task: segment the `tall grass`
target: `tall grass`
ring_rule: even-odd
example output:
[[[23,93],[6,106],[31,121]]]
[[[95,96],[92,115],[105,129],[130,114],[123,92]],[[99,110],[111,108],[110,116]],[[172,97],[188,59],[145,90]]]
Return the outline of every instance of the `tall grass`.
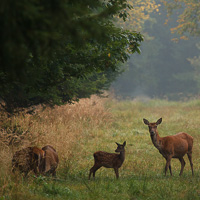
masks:
[[[187,102],[171,102],[158,100],[132,101],[118,101],[114,99],[102,99],[93,95],[90,99],[83,99],[79,102],[74,104],[42,110],[42,108],[38,107],[35,115],[19,115],[12,118],[1,122],[0,154],[0,199],[113,199],[184,199],[198,199],[200,196],[199,172],[200,168],[200,152],[199,148],[200,142],[200,128],[199,124],[200,106],[199,100],[195,100]],[[193,159],[195,176],[193,178],[188,160],[185,156],[186,165],[182,177],[178,176],[181,166],[178,160],[172,158],[172,164],[173,178],[170,175],[164,176],[164,169],[165,161],[162,156],[153,145],[149,136],[148,129],[143,123],[142,119],[145,118],[150,121],[154,121],[163,116],[163,122],[158,128],[160,136],[171,135],[183,131],[188,133],[194,137],[194,142]],[[15,151],[24,147],[35,145],[41,147],[48,144],[53,145],[59,154],[60,162],[57,171],[57,180],[54,180],[49,177],[35,177],[30,173],[28,179],[24,179],[20,174],[11,175],[11,162],[13,154]],[[93,165],[93,153],[98,150],[113,152],[116,148],[115,142],[121,143],[127,140],[126,155],[125,161],[119,172],[121,178],[117,181],[113,170],[103,168],[97,171],[95,181],[87,181],[89,170]]]

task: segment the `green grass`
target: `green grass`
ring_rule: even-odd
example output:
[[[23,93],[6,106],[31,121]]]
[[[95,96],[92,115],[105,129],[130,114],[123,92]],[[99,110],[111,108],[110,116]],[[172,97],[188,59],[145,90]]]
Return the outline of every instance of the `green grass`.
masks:
[[[75,147],[73,149],[73,156],[65,163],[60,154],[60,166],[57,171],[57,179],[55,180],[49,177],[35,177],[31,175],[28,179],[24,180],[21,175],[12,175],[6,168],[2,168],[0,172],[0,200],[7,199],[27,199],[31,200],[36,199],[67,199],[82,200],[93,199],[97,200],[112,199],[130,200],[139,199],[200,199],[200,116],[200,101],[196,100],[188,102],[172,102],[157,100],[153,100],[144,102],[128,101],[123,101],[119,102],[110,100],[104,104],[112,115],[112,121],[108,124],[101,124],[97,126],[90,120],[84,121],[83,129],[81,139],[76,141]],[[151,122],[156,120],[161,117],[163,118],[162,124],[158,126],[160,136],[171,135],[182,131],[186,132],[194,137],[193,159],[194,167],[194,174],[193,178],[187,156],[184,157],[186,162],[182,177],[179,176],[181,166],[178,160],[172,159],[172,167],[173,177],[168,174],[165,178],[164,173],[165,160],[152,143],[148,131],[148,127],[144,125],[142,119],[145,118]],[[115,142],[122,143],[126,140],[127,141],[125,162],[119,170],[120,178],[116,180],[113,169],[108,169],[102,168],[96,172],[96,179],[88,182],[88,176],[89,170],[93,165],[93,153],[98,150],[113,152],[116,148]]]

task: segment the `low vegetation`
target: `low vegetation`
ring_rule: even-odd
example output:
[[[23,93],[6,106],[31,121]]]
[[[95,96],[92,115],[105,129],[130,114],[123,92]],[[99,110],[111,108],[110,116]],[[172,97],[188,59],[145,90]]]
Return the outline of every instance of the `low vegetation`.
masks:
[[[0,200],[7,199],[45,199],[114,199],[118,198],[126,200],[129,199],[199,199],[200,195],[200,185],[199,181],[200,167],[200,127],[199,123],[200,109],[200,101],[196,100],[185,102],[170,102],[162,100],[123,101],[119,101],[112,99],[101,99],[93,95],[90,99],[82,99],[77,103],[43,110],[39,107],[35,110],[35,115],[22,114],[6,120],[2,114],[0,125],[1,130],[0,141]],[[185,156],[186,165],[183,172],[183,176],[179,177],[180,167],[180,162],[173,158],[171,163],[172,167],[173,175],[171,178],[169,171],[165,177],[164,172],[165,160],[152,143],[149,134],[148,129],[144,124],[142,119],[147,118],[151,121],[155,121],[161,117],[163,121],[159,128],[159,132],[160,136],[171,135],[183,131],[194,137],[193,157],[194,169],[194,177],[192,175],[188,158]],[[57,171],[57,178],[46,177],[40,176],[36,178],[31,172],[26,180],[18,173],[14,175],[11,172],[11,162],[14,152],[24,147],[35,145],[41,147],[51,144],[57,151],[59,155],[60,161]],[[88,180],[89,170],[94,164],[93,152],[100,150],[113,153],[116,148],[115,142],[122,143],[126,140],[126,157],[122,166],[119,170],[119,180],[116,179],[113,169],[108,169],[102,168],[97,171],[95,180]]]

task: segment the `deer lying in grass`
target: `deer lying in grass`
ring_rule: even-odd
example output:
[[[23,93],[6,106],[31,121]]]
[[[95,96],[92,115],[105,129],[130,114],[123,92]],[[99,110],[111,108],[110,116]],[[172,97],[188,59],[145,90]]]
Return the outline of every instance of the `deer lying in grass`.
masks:
[[[57,152],[56,151],[52,146],[48,145],[41,149],[37,147],[28,147],[20,150],[16,152],[15,153],[12,160],[12,172],[15,172],[16,168],[17,170],[18,168],[21,173],[24,173],[24,177],[26,177],[30,171],[32,171],[37,175],[39,174],[48,175],[52,174],[52,176],[56,176],[56,169],[58,165],[59,161]]]
[[[171,159],[174,158],[178,158],[181,163],[181,170],[179,175],[181,176],[182,175],[185,164],[183,157],[186,153],[190,162],[192,173],[192,175],[194,175],[193,170],[192,155],[193,141],[193,137],[187,134],[188,133],[181,132],[175,135],[163,137],[160,137],[158,133],[157,126],[162,123],[162,118],[161,118],[155,123],[149,123],[149,121],[145,119],[143,119],[144,123],[148,125],[151,138],[152,141],[155,147],[156,147],[166,160],[165,173],[165,177],[168,169],[169,167],[170,173],[172,176],[171,165]]]
[[[117,180],[119,178],[119,174],[118,170],[122,165],[125,159],[125,150],[126,140],[122,145],[117,143],[116,143],[118,146],[115,152],[120,152],[120,154],[110,153],[105,152],[101,151],[98,151],[93,154],[95,163],[94,162],[94,166],[90,169],[89,180],[90,180],[91,175],[93,172],[93,178],[95,178],[95,173],[98,169],[102,167],[102,166],[108,168],[113,168],[115,172]]]
[[[42,165],[42,160],[44,159],[44,155],[45,153],[42,149],[35,147],[29,147],[22,149],[14,153],[16,154],[13,155],[12,164],[12,172],[15,172],[16,169],[20,169],[18,170],[22,173],[24,173],[24,177],[26,177],[29,172],[32,171],[37,175],[39,172],[40,174],[40,168],[39,170],[41,163]]]

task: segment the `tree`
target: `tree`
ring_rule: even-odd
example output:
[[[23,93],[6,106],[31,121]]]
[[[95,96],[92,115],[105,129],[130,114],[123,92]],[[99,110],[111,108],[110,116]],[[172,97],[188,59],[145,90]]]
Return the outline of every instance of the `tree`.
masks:
[[[124,22],[121,18],[119,21],[119,24],[125,28],[129,30],[132,30],[143,31],[145,22],[151,19],[150,16],[151,13],[155,12],[159,12],[159,10],[160,4],[158,3],[154,0],[136,0],[138,1],[129,0],[128,3],[134,8],[130,10],[127,10],[128,15],[128,19],[125,21]]]
[[[178,12],[178,21],[177,19],[178,25],[172,28],[171,30],[174,34],[175,32],[178,33],[180,36],[181,34],[181,39],[184,39],[188,37],[188,34],[192,36],[199,36],[200,34],[200,23],[199,25],[200,17],[200,12],[199,14],[200,6],[200,2],[195,0],[188,0],[190,1],[184,0],[178,0],[174,1],[162,0],[162,1],[167,9],[168,13],[168,17],[170,17],[176,9],[176,12]]]
[[[18,1],[2,0],[0,3],[0,23],[1,27],[0,38],[0,101],[5,110],[11,113],[17,109],[24,108],[39,104],[50,105],[59,105],[77,100],[82,97],[86,97],[94,93],[101,93],[101,89],[106,89],[114,78],[120,73],[119,63],[124,62],[128,59],[130,53],[139,52],[140,42],[143,40],[142,35],[133,31],[124,30],[115,26],[112,20],[117,16],[125,20],[127,17],[127,9],[132,7],[124,0],[93,1],[89,0],[84,1],[78,0],[74,1],[68,0],[57,1],[53,0],[35,1],[36,0],[26,1]]]

